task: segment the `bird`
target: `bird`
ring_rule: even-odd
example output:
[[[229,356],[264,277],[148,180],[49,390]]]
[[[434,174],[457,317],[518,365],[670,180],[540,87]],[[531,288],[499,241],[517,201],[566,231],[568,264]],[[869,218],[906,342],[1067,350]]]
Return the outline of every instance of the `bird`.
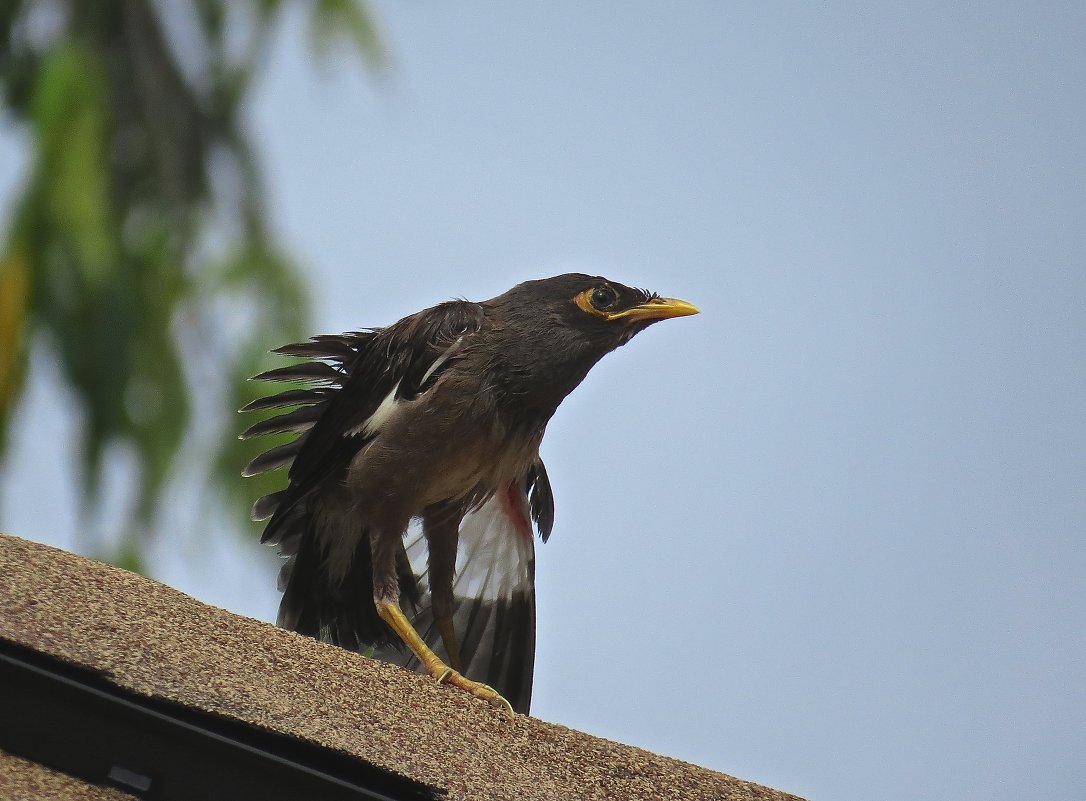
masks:
[[[574,273],[523,282],[487,301],[449,300],[387,325],[336,335],[321,335],[271,352],[304,360],[255,375],[254,380],[292,383],[291,387],[249,403],[240,412],[279,410],[244,430],[241,439],[273,434],[298,434],[254,458],[243,470],[244,477],[287,467],[287,486],[254,502],[252,520],[266,522],[260,542],[277,547],[282,557],[278,626],[425,673],[500,708],[521,713],[530,711],[535,653],[535,533],[546,542],[555,521],[551,484],[538,451],[548,423],[563,400],[601,358],[658,321],[699,313],[694,305],[600,277]]]

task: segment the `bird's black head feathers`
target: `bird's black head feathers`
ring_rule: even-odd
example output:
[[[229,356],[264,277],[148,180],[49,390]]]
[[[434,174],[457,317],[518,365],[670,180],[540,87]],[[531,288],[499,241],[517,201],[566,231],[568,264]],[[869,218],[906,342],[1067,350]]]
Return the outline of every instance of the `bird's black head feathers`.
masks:
[[[549,278],[524,282],[485,304],[502,311],[528,329],[558,325],[562,328],[603,343],[611,341],[610,349],[626,342],[635,334],[654,322],[672,317],[696,314],[698,310],[688,302],[663,297],[644,289],[631,287],[602,277],[576,273],[570,273]]]
[[[503,341],[501,369],[509,377],[512,394],[524,396],[549,416],[565,396],[581,382],[595,363],[609,352],[624,344],[646,327],[659,320],[698,313],[696,307],[684,301],[662,297],[646,290],[630,287],[603,277],[572,273],[525,282],[482,305],[499,323]]]

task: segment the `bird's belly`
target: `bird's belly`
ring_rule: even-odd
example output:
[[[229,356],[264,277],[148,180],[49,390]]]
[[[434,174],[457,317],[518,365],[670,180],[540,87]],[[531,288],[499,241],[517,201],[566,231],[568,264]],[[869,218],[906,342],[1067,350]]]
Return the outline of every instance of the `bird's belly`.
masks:
[[[481,424],[478,416],[464,413],[437,415],[432,408],[426,414],[418,407],[406,407],[389,420],[373,442],[359,453],[352,464],[348,476],[348,485],[354,492],[358,505],[375,511],[395,508],[401,518],[420,515],[426,508],[439,504],[473,504],[482,502],[504,483],[526,474],[537,453],[540,437],[517,435],[492,421]]]
[[[487,436],[451,452],[437,452],[430,455],[429,469],[422,486],[422,507],[449,502],[463,501],[469,504],[481,503],[507,482],[524,475],[535,457],[537,446],[531,443],[506,440],[497,442]]]

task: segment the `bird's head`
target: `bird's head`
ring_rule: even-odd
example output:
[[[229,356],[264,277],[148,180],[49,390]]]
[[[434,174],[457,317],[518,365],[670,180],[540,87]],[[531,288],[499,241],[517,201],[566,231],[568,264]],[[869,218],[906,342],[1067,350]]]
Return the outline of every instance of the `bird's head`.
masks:
[[[507,352],[514,356],[512,366],[526,369],[535,383],[552,386],[558,402],[582,380],[594,364],[607,353],[624,344],[638,333],[654,323],[666,319],[697,314],[699,310],[694,305],[679,299],[662,297],[646,290],[630,287],[602,277],[573,273],[522,283],[487,303],[502,319],[508,337]]]
[[[684,300],[663,297],[643,289],[630,287],[603,277],[572,273],[522,283],[495,299],[521,326],[555,339],[558,345],[566,340],[588,342],[604,349],[601,354],[621,345],[653,323],[666,319],[697,314],[699,309]]]

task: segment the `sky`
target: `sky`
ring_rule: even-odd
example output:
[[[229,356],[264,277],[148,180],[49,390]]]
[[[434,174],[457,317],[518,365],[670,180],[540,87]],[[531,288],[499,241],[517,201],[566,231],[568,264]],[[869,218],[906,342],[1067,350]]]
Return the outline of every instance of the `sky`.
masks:
[[[913,3],[904,8],[858,3],[374,3],[393,62],[382,75],[367,74],[346,57],[312,65],[298,18],[287,17],[247,117],[265,167],[275,233],[305,265],[313,290],[315,334],[383,324],[448,297],[490,298],[522,280],[576,269],[695,302],[702,315],[657,325],[602,361],[553,418],[543,448],[558,506],[553,538],[538,551],[539,635],[533,715],[816,799],[1080,799],[1086,796],[1086,87],[1086,7],[1079,3]],[[74,403],[56,389],[56,370],[39,352],[0,494],[0,530],[73,548],[78,521],[69,443],[77,432]],[[270,621],[275,615],[274,562],[227,533],[163,538],[158,577],[213,604]],[[0,200],[9,202],[21,172],[19,133],[0,129]],[[179,531],[192,527],[183,481],[174,497]],[[43,510],[40,488],[56,485],[61,501]]]

